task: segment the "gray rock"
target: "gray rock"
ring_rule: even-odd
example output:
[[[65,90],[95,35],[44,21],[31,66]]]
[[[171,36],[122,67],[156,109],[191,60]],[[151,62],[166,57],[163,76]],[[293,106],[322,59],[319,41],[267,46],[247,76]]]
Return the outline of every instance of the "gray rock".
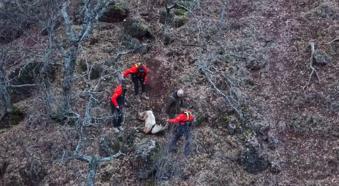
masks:
[[[246,65],[245,65],[247,69],[254,71],[256,71],[262,69],[266,66],[266,60],[262,57],[256,58],[258,57],[254,57],[250,56],[252,57],[248,57],[246,61]]]
[[[269,162],[266,157],[259,156],[259,154],[255,148],[251,146],[250,146],[244,150],[241,154],[239,160],[240,165],[242,165],[246,171],[252,174],[256,174],[261,172],[269,168]]]
[[[143,139],[141,142],[136,145],[136,152],[137,156],[142,158],[143,159],[147,159],[156,151],[157,145],[155,141],[150,139]]]
[[[129,10],[126,4],[124,3],[118,3],[112,2],[114,3],[109,4],[106,10],[99,19],[99,21],[104,22],[112,23],[116,22],[120,22],[127,18],[129,14]]]
[[[321,66],[329,64],[331,61],[331,57],[327,54],[324,52],[320,50],[316,50],[314,54],[314,64],[317,65]]]
[[[330,105],[330,110],[333,112],[339,112],[339,101],[332,101]]]
[[[105,157],[115,154],[119,152],[121,146],[119,140],[113,136],[104,136],[100,138],[99,145],[99,152],[100,156]]]
[[[21,177],[24,183],[24,185],[41,185],[39,184],[47,174],[47,170],[44,167],[42,163],[38,160],[34,160],[26,164],[26,166],[19,171]]]
[[[143,139],[140,143],[136,144],[136,159],[134,162],[138,168],[137,172],[139,180],[140,179],[147,179],[151,177],[155,172],[156,170],[155,163],[156,165],[157,155],[159,151],[159,148],[157,144],[154,140],[148,139]]]
[[[274,174],[279,174],[281,171],[281,167],[279,162],[278,161],[274,161],[270,163],[270,172]]]
[[[142,20],[138,19],[129,19],[124,22],[124,31],[131,36],[140,39],[149,39],[153,38],[153,35],[151,33],[149,26],[144,23],[143,22]]]

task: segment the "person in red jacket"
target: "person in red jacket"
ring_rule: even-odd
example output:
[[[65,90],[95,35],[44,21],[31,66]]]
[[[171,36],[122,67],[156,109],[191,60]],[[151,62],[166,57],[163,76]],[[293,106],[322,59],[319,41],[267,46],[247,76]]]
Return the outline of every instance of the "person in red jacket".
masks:
[[[123,120],[123,114],[122,109],[125,104],[125,93],[126,91],[123,83],[121,83],[115,88],[111,97],[111,107],[113,118],[113,125],[116,132],[122,131],[123,129],[121,126],[121,124]]]
[[[127,69],[123,72],[123,76],[125,79],[129,75],[131,74],[132,81],[134,85],[134,89],[135,95],[138,95],[139,89],[139,83],[141,86],[141,90],[143,94],[145,91],[145,84],[146,84],[148,80],[148,76],[149,70],[146,66],[141,64],[142,63],[136,63],[138,64],[134,64],[131,68]],[[147,98],[146,96],[143,97]]]
[[[174,131],[173,137],[170,143],[169,147],[169,151],[171,152],[175,152],[176,150],[176,144],[179,139],[183,136],[185,136],[186,143],[184,149],[184,153],[187,157],[189,155],[190,151],[190,145],[191,139],[190,126],[194,120],[194,118],[193,114],[189,111],[184,111],[176,116],[175,118],[169,119],[167,121],[172,124],[178,124],[178,126]]]

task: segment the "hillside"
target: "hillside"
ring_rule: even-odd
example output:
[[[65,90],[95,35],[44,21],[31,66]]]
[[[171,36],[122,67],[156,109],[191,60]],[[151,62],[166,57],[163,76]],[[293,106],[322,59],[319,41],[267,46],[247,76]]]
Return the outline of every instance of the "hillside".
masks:
[[[65,76],[65,59],[56,44],[50,46],[52,34],[66,49],[74,46],[68,42],[65,25],[61,16],[53,32],[34,22],[18,31],[13,30],[5,37],[0,37],[1,52],[0,85],[1,106],[0,111],[0,185],[86,185],[91,171],[95,172],[95,185],[339,185],[339,4],[338,0],[260,0],[256,1],[246,0],[230,1],[200,0],[161,1],[153,0],[132,0],[115,2],[109,6],[93,26],[93,30],[80,46],[77,55],[70,100],[73,113],[64,118],[54,115],[63,99]],[[152,135],[142,133],[143,123],[138,118],[138,113],[150,109],[154,112],[157,123],[165,125],[168,117],[165,111],[168,97],[178,88],[183,88],[187,94],[186,101],[197,119],[192,128],[192,150],[189,158],[183,155],[184,138],[178,144],[178,152],[170,154],[167,150],[175,125],[160,134]],[[128,105],[125,109],[123,132],[115,133],[112,128],[110,98],[113,90],[118,84],[117,77],[123,70],[140,61],[151,69],[147,91],[148,100],[133,95],[133,84],[130,78],[126,79]],[[81,31],[86,20],[81,18],[80,1],[73,1],[69,8],[74,30]],[[6,113],[5,89],[9,92],[14,110]],[[90,161],[83,161],[73,157],[79,150],[83,154],[91,157]],[[100,163],[95,162],[102,157],[112,156],[119,152],[123,155]],[[1,14],[13,5],[0,2]],[[45,76],[41,75],[41,67],[48,62],[48,70]],[[8,25],[4,16],[2,24]],[[176,5],[166,12],[166,8]]]

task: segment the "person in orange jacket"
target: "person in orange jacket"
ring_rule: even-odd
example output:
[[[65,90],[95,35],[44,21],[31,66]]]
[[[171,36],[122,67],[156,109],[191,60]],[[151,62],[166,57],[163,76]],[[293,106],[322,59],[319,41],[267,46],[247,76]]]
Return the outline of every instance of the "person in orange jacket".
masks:
[[[189,155],[190,151],[190,145],[191,139],[190,126],[194,120],[194,115],[189,111],[187,110],[177,115],[175,118],[169,119],[166,121],[172,124],[178,124],[178,126],[174,131],[174,133],[171,141],[169,147],[169,151],[171,152],[175,152],[176,150],[176,144],[179,139],[183,136],[185,136],[186,143],[184,149],[184,153],[187,157]]]
[[[122,81],[114,90],[112,95],[111,98],[111,108],[113,116],[113,126],[115,131],[118,132],[123,130],[123,127],[122,129],[121,124],[123,120],[123,110],[122,112],[123,107],[125,104],[125,94],[126,90],[124,85]]]
[[[129,75],[131,74],[132,81],[134,85],[134,89],[135,95],[138,95],[139,91],[139,83],[141,86],[141,90],[143,94],[145,91],[145,85],[148,81],[148,74],[150,70],[144,65],[140,63],[136,63],[138,64],[134,64],[131,68],[127,69],[123,72],[123,76],[125,79]],[[145,98],[147,98],[146,95]]]

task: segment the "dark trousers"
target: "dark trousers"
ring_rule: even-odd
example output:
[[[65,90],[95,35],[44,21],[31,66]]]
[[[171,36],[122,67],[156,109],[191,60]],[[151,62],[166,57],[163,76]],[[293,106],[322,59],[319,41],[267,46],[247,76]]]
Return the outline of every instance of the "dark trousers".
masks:
[[[190,150],[191,136],[189,124],[184,124],[186,125],[180,125],[176,128],[175,128],[173,136],[170,143],[169,150],[172,152],[176,150],[176,144],[179,139],[183,136],[185,137],[185,141],[186,141],[184,149],[184,153],[187,157],[190,153]]]
[[[120,109],[116,109],[114,105],[111,102],[111,109],[113,117],[112,122],[113,122],[113,126],[116,127],[120,127],[123,120],[123,113]]]
[[[135,95],[138,95],[139,91],[139,83],[141,86],[141,90],[143,94],[145,91],[144,79],[141,77],[136,76],[138,75],[132,75],[132,81],[134,85],[134,89]]]

